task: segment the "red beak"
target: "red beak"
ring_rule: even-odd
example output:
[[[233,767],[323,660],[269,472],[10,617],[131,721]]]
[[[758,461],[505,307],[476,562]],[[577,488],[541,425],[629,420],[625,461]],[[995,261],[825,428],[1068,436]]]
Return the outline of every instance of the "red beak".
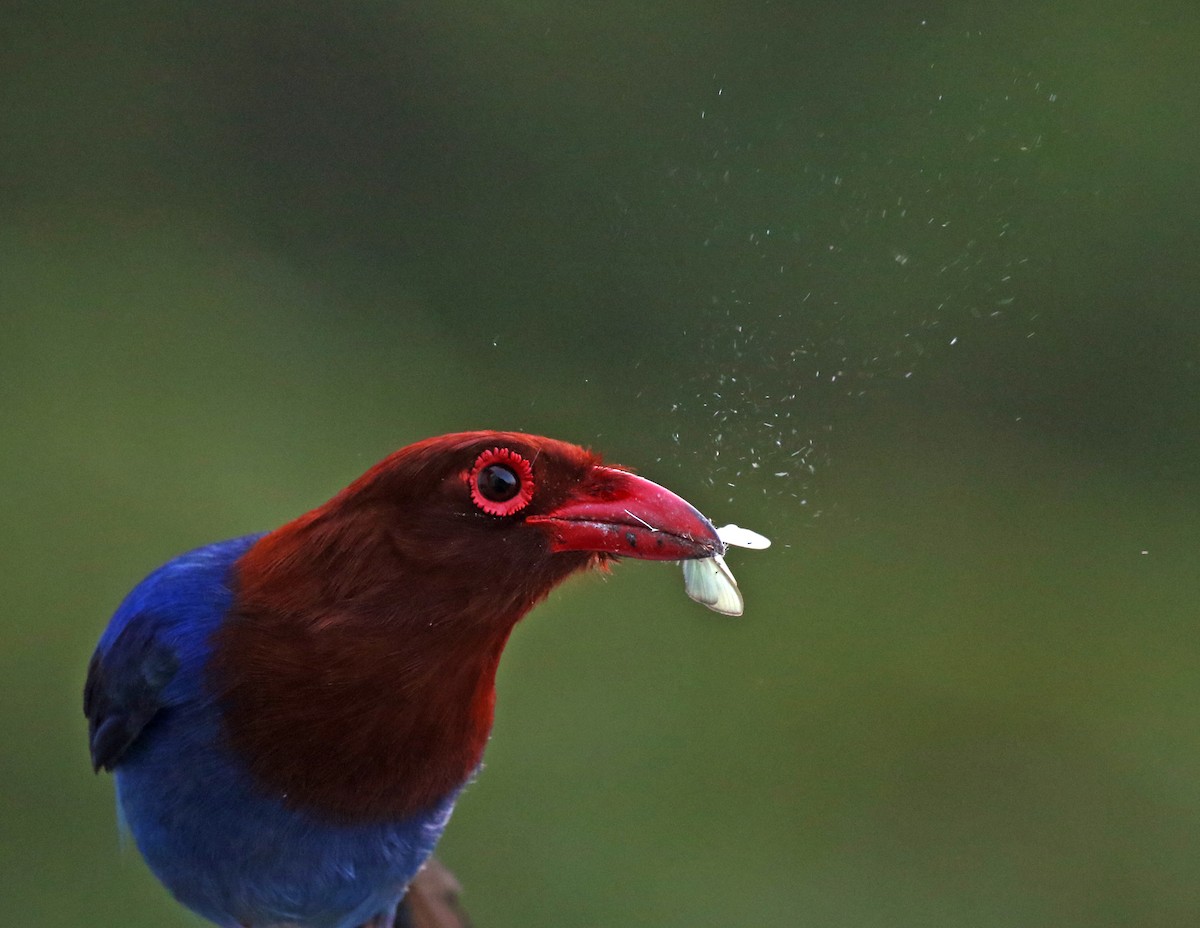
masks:
[[[711,523],[701,513],[679,496],[647,479],[614,468],[598,466],[593,468],[591,477],[562,504],[549,513],[528,517],[525,522],[539,525],[548,533],[553,551],[591,551],[651,560],[679,560],[709,557],[724,553],[724,546]]]

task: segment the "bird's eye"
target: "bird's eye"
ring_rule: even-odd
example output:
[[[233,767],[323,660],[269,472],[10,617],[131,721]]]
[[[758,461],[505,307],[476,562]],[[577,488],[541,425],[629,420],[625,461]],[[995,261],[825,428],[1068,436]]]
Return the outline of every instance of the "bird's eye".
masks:
[[[480,454],[466,477],[473,502],[481,510],[489,515],[506,516],[514,514],[527,506],[533,495],[534,487],[532,467],[528,461],[518,453],[506,448],[493,448]]]
[[[480,493],[486,500],[499,503],[506,502],[514,497],[520,491],[520,481],[517,475],[508,467],[498,464],[493,464],[484,468],[480,473],[476,482]]]

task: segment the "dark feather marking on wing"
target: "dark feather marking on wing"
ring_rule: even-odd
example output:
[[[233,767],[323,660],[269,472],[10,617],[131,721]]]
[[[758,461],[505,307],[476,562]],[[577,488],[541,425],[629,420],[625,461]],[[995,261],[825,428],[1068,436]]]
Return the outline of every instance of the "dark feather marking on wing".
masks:
[[[163,689],[177,670],[179,662],[174,652],[158,639],[156,618],[149,614],[140,614],[131,620],[108,649],[96,652],[90,663],[84,691],[84,713],[89,723],[89,742],[94,770],[112,770],[154,717],[164,706],[161,696]]]

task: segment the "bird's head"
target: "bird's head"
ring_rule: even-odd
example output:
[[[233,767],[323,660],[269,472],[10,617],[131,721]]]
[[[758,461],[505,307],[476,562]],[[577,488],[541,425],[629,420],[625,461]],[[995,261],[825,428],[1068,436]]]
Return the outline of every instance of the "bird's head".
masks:
[[[246,557],[242,573],[248,584],[284,576],[298,559],[318,559],[333,570],[322,572],[332,585],[319,598],[330,607],[346,606],[362,596],[379,615],[416,609],[428,620],[515,620],[571,572],[617,557],[670,560],[710,557],[725,550],[711,522],[678,495],[623,468],[606,465],[592,452],[562,441],[515,432],[476,431],[444,435],[407,446],[384,459],[322,507],[264,538]],[[287,581],[275,592],[286,596],[312,584]],[[390,587],[391,606],[373,600],[373,591],[382,595]]]

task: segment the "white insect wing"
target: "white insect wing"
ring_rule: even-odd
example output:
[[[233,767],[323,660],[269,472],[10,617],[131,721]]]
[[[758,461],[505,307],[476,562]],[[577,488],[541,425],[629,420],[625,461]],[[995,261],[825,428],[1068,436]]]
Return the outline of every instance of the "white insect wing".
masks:
[[[730,524],[716,529],[717,533],[724,544],[755,550],[761,550],[770,547],[771,542],[766,537],[751,530],[743,528],[735,524]]]
[[[690,598],[717,612],[727,615],[742,615],[744,602],[735,579],[720,555],[682,561],[685,591]]]

